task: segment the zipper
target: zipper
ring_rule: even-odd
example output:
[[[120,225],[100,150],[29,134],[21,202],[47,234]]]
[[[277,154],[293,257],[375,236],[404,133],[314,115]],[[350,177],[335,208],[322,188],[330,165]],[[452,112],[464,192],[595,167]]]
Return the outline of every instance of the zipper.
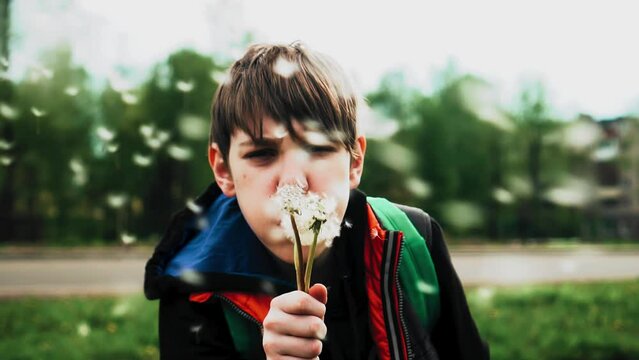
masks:
[[[403,257],[403,246],[404,248],[403,233],[398,231],[397,236],[399,243],[399,253],[397,262],[396,266],[395,277],[395,284],[398,294],[398,303],[399,315],[398,313],[399,320],[403,333],[406,345],[408,359],[413,359],[414,355],[411,342],[409,335],[407,326],[404,317],[404,295],[400,284],[399,269],[401,265]]]
[[[225,296],[217,294],[214,294],[213,297],[217,298],[222,300],[229,305],[241,316],[257,325],[262,333],[263,333],[263,324],[260,322],[254,317],[243,310]]]
[[[402,259],[403,237],[403,233],[399,231],[388,231],[385,243],[387,259],[384,262],[384,273],[394,277],[385,280],[384,285],[384,293],[386,300],[386,313],[389,324],[388,328],[390,337],[392,341],[392,350],[394,359],[402,359],[403,351],[399,348],[405,344],[408,360],[414,358],[414,353],[412,347],[411,341],[408,335],[408,330],[404,318],[404,296],[400,286],[399,269]],[[392,286],[394,286],[397,292],[397,300],[398,314],[393,311],[393,292]],[[395,262],[395,251],[399,253]],[[404,339],[404,344],[400,344],[399,340]]]

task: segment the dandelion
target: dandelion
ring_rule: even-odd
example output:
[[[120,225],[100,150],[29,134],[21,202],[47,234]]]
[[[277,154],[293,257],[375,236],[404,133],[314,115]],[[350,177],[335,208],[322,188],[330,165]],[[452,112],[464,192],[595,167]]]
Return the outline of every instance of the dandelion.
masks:
[[[230,82],[230,77],[228,72],[218,71],[212,71],[210,74],[212,80],[218,84],[224,84],[228,82]]]
[[[108,144],[106,147],[106,151],[110,153],[114,153],[118,150],[119,146],[118,144]]]
[[[336,203],[333,199],[313,193],[306,193],[300,184],[280,186],[272,200],[279,205],[280,213],[280,225],[286,237],[294,243],[294,260],[296,271],[296,278],[298,289],[308,292],[310,284],[310,279],[317,243],[323,243],[327,246],[331,246],[333,239],[339,235],[340,229],[340,222],[335,212]],[[310,246],[309,254],[304,275],[302,275],[303,258],[302,253],[302,246]]]
[[[8,166],[12,164],[14,159],[8,156],[1,156],[0,159],[0,164],[2,164],[4,166]]]
[[[169,155],[170,156],[176,160],[180,161],[184,161],[190,159],[192,156],[192,152],[190,148],[178,146],[178,145],[173,144],[168,147],[167,151]]]
[[[150,166],[151,162],[151,157],[142,155],[138,153],[135,153],[132,158],[133,158],[133,162],[137,165],[142,167],[146,167]]]
[[[18,111],[13,107],[8,104],[4,103],[0,103],[0,113],[4,118],[12,120],[18,117]]]
[[[70,159],[69,166],[73,174],[72,180],[74,184],[78,186],[82,186],[86,184],[87,180],[87,172],[86,168],[80,159],[76,158]]]
[[[107,204],[111,207],[116,209],[120,208],[127,202],[128,198],[126,194],[120,193],[112,193],[107,195]]]
[[[77,87],[73,86],[67,86],[64,91],[66,95],[71,96],[69,97],[74,97],[79,94],[79,90]]]
[[[129,105],[133,105],[137,104],[139,100],[137,96],[133,94],[126,92],[125,92],[121,94],[121,98],[123,102]]]
[[[42,117],[46,115],[46,114],[47,113],[42,110],[35,107],[31,107],[31,109],[30,109],[33,115],[37,117]]]
[[[201,206],[197,204],[192,199],[188,199],[186,203],[187,208],[196,214],[200,214],[203,210],[202,206]]]
[[[198,272],[192,269],[184,269],[180,274],[180,278],[185,282],[189,284],[196,285],[200,285],[204,284],[204,278],[201,273]]]
[[[141,135],[147,138],[152,136],[154,132],[154,128],[152,125],[144,124],[139,127],[139,132],[140,130]]]
[[[13,146],[13,144],[8,142],[8,141],[0,139],[0,149],[3,150],[10,150]]]
[[[83,323],[78,324],[77,328],[77,332],[79,336],[83,337],[87,337],[90,333],[91,329],[87,323],[85,322],[81,322]]]
[[[99,138],[104,141],[107,142],[112,141],[116,134],[105,127],[101,126],[96,129],[96,133]]]
[[[110,314],[114,317],[121,317],[128,313],[130,309],[130,303],[128,302],[120,302],[114,306]]]
[[[193,90],[194,86],[194,82],[192,81],[181,81],[181,80],[176,82],[176,87],[178,91],[185,93],[191,92]]]
[[[279,57],[276,61],[273,66],[273,71],[277,74],[285,78],[288,78],[295,74],[299,70],[299,66],[295,63],[283,58],[284,57]]]
[[[137,240],[135,236],[127,233],[122,233],[120,238],[121,238],[122,243],[125,245],[129,245],[133,244]]]

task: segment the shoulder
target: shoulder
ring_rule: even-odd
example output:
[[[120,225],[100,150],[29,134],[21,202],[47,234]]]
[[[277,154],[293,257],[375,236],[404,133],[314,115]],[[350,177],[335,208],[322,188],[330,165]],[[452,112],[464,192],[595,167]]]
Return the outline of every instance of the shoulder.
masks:
[[[423,210],[419,208],[401,204],[394,203],[398,208],[404,212],[420,234],[426,241],[428,247],[431,248],[433,240],[433,223],[434,221],[428,213]]]

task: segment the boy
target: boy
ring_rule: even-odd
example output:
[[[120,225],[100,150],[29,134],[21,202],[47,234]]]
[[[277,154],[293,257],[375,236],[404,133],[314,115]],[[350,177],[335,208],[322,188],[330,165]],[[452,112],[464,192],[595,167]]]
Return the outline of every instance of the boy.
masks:
[[[420,210],[392,204],[382,199],[369,198],[357,189],[362,175],[366,146],[365,137],[357,131],[357,98],[340,68],[329,59],[296,43],[288,46],[258,45],[250,47],[245,55],[232,66],[228,81],[220,85],[213,102],[209,158],[215,181],[195,202],[174,216],[167,231],[146,267],[145,292],[149,299],[160,299],[159,320],[160,350],[163,359],[317,359],[485,359],[489,358],[468,309],[463,290],[452,266],[439,226]],[[342,222],[341,233],[330,247],[318,245],[310,292],[295,291],[295,271],[293,265],[293,243],[281,235],[279,217],[268,205],[279,187],[294,184],[306,191],[332,198],[336,204],[335,214]],[[308,260],[308,248],[304,247],[304,261]]]

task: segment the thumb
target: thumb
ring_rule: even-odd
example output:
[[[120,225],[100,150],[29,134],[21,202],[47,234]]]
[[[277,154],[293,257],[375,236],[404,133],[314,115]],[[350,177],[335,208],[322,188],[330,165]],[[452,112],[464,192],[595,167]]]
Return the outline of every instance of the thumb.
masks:
[[[309,294],[314,298],[324,304],[328,303],[327,302],[327,289],[324,285],[317,283],[319,284],[314,284],[309,290]]]

